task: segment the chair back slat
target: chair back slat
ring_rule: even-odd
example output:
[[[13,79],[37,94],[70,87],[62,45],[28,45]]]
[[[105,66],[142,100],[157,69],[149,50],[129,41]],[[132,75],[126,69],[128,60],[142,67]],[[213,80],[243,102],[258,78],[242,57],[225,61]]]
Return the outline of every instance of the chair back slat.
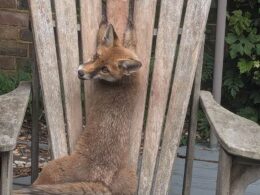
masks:
[[[83,62],[87,62],[94,53],[96,49],[97,39],[97,35],[99,27],[99,25],[101,21],[102,5],[102,1],[100,0],[92,1],[94,0],[81,0],[80,3],[80,11],[81,17],[80,15],[81,27],[81,32],[82,50]],[[88,112],[89,102],[89,97],[94,87],[94,83],[92,82],[84,82],[85,96],[85,106],[86,116]]]
[[[183,127],[202,44],[203,44],[204,32],[210,5],[210,0],[188,0],[186,11],[183,7],[185,0],[173,1],[169,0],[157,1],[161,2],[159,24],[156,41],[155,59],[148,105],[146,125],[144,132],[144,146],[143,155],[140,157],[140,149],[144,119],[151,56],[157,0],[135,1],[134,14],[134,24],[136,32],[137,46],[136,51],[143,65],[136,75],[138,86],[130,131],[131,140],[130,163],[137,168],[138,162],[141,162],[138,194],[167,194],[171,172]],[[79,61],[78,28],[77,23],[76,2],[70,0],[54,1],[56,16],[57,41],[56,45],[50,0],[30,0],[35,43],[46,116],[54,158],[68,154],[66,135],[67,130],[69,150],[72,151],[82,129],[82,114],[80,88],[80,82],[75,74]],[[80,25],[83,62],[87,62],[96,50],[96,39],[102,15],[102,0],[80,0]],[[123,35],[125,25],[127,20],[129,0],[107,0],[108,21],[113,24],[121,39]],[[89,98],[95,88],[95,82],[84,82],[86,115],[88,114]],[[185,11],[184,25],[180,36],[180,25],[184,9]],[[62,92],[64,92],[64,113],[62,103]],[[181,41],[178,47],[178,39],[181,35]],[[158,150],[161,142],[161,150]],[[177,58],[176,67],[174,62]],[[61,75],[59,78],[59,67]]]
[[[123,40],[123,36],[126,28],[129,9],[129,0],[108,0],[106,1],[107,7],[106,5],[107,11],[107,15],[109,23],[111,23],[116,30],[118,36],[120,40]]]
[[[44,103],[46,121],[50,137],[50,142],[52,149],[52,154],[53,158],[57,158],[68,154],[65,127],[61,94],[60,81],[57,58],[52,16],[51,5],[49,0],[30,0],[30,6],[31,10],[34,36],[36,53],[40,78]]]
[[[160,18],[159,21],[159,26],[157,36],[156,47],[155,60],[150,95],[148,113],[148,117],[146,121],[144,150],[143,154],[141,171],[139,185],[139,189],[138,194],[150,194],[152,186],[153,176],[155,166],[156,162],[160,139],[160,137],[163,125],[169,91],[172,72],[174,61],[179,29],[182,13],[183,4],[184,0],[175,1],[169,0],[165,0],[161,2]],[[176,137],[175,139],[180,139]]]
[[[144,0],[140,1],[135,1],[134,14],[134,24],[136,32],[136,41],[137,39],[136,51],[143,65],[139,72],[138,77],[139,86],[137,93],[137,98],[134,107],[133,117],[132,119],[130,135],[131,137],[131,146],[130,159],[132,164],[137,167],[139,157],[141,140],[142,134],[145,105],[147,91],[147,87],[149,70],[150,61],[152,46],[153,35],[154,23],[156,9],[156,5],[157,1],[155,0]]]
[[[158,168],[154,179],[155,181],[153,194],[158,194],[162,195],[167,194],[173,163],[175,158],[182,132],[187,110],[195,74],[203,41],[205,28],[211,1],[209,0],[197,0],[195,1],[189,0],[187,5],[180,45],[177,62],[174,75],[171,95],[169,104],[164,133],[162,139],[162,146],[158,161]]]
[[[61,75],[63,87],[64,97],[64,104],[66,124],[68,137],[69,151],[71,152],[75,146],[75,144],[82,130],[82,106],[81,102],[80,81],[77,76],[77,70],[79,63],[79,51],[78,40],[77,23],[76,2],[69,0],[64,0],[62,1],[54,1],[56,17],[57,38],[58,42],[58,49],[60,61]]]

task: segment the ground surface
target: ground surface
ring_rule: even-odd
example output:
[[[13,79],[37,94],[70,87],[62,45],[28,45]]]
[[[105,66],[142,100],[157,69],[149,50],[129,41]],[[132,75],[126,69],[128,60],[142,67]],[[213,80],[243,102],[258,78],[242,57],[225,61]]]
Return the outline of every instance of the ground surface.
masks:
[[[17,145],[17,146],[13,153],[14,155],[14,160],[13,164],[14,170],[14,176],[17,177],[27,176],[30,175],[31,159],[30,147],[31,145],[31,126],[30,122],[26,118],[25,120],[22,127],[21,132],[18,138]],[[46,125],[44,120],[41,120],[39,124],[39,128],[40,138],[39,143],[40,141],[40,149],[39,166],[40,168],[44,166],[50,159],[50,156],[48,148],[48,138]]]
[[[211,150],[206,147],[197,144],[195,152],[195,159],[193,169],[193,177],[192,182],[191,195],[215,195],[216,184],[217,172],[217,168],[218,152],[215,150]],[[182,195],[182,185],[184,168],[184,164],[185,160],[181,157],[185,156],[185,151],[186,147],[181,147],[178,152],[179,158],[176,160],[172,174],[171,186],[170,190],[169,195]],[[260,180],[255,183],[250,185],[247,190],[246,195],[260,195]],[[14,182],[17,185],[13,186],[18,189],[24,185],[30,185],[30,177],[21,177],[15,179]]]
[[[192,182],[191,195],[215,195],[217,172],[218,164],[218,150],[211,150],[205,146],[201,145],[197,145],[195,151],[195,157],[193,169],[193,175]],[[29,120],[25,120],[19,137],[17,146],[14,152],[14,161],[13,165],[14,169],[14,188],[16,189],[30,184],[30,176],[31,158],[30,154],[31,136],[31,125]],[[168,195],[182,195],[182,187],[184,168],[186,151],[186,147],[184,146],[179,148],[178,153],[178,158],[177,158],[172,172],[171,187]],[[48,149],[48,137],[47,130],[44,119],[41,119],[39,131],[40,133],[40,168],[44,166],[50,159],[50,155]],[[247,190],[246,195],[260,195],[260,180],[255,183],[250,185]],[[183,135],[184,139],[186,135],[185,130]]]
[[[218,150],[211,150],[205,146],[197,145],[195,152],[195,158],[193,166],[193,173],[192,180],[191,195],[215,195],[216,185],[218,162]],[[169,195],[182,195],[182,187],[184,167],[185,160],[182,158],[177,158],[176,163],[175,161],[174,169],[172,174],[171,187]],[[246,195],[260,195],[260,180],[250,185],[246,191]],[[178,152],[179,156],[185,156],[185,151],[186,147],[181,147]]]

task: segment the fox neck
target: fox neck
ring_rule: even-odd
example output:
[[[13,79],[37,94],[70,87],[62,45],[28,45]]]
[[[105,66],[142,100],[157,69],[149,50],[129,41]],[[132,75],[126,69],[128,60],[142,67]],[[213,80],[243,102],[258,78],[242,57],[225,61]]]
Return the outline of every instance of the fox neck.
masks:
[[[138,84],[138,72],[128,77],[124,77],[119,81],[112,83],[100,80],[92,81],[95,89],[91,92],[91,96],[88,104],[89,108],[87,112],[86,123],[86,128],[84,131],[78,144],[78,150],[83,154],[88,156],[88,158],[103,159],[109,158],[111,162],[111,156],[115,156],[114,160],[119,159],[117,160],[123,161],[123,159],[127,160],[130,147],[130,134],[131,120],[137,95],[136,95]],[[82,150],[84,147],[84,153]]]

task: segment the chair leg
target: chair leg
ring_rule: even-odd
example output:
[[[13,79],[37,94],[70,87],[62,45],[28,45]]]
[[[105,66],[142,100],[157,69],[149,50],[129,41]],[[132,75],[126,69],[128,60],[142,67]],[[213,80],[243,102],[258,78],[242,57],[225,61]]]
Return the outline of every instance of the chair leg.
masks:
[[[232,157],[228,154],[225,152],[223,148],[220,148],[219,155],[219,163],[217,181],[217,188],[216,195],[229,195],[230,193],[230,180],[232,164]]]
[[[13,165],[12,167],[13,161],[13,155],[12,151],[8,151],[10,152],[5,152],[1,153],[1,189],[1,195],[11,195],[12,184],[13,178]]]
[[[40,88],[39,81],[39,76],[35,58],[34,56],[33,74],[32,91],[32,136],[31,155],[31,183],[32,183],[36,180],[38,176],[39,162],[39,118],[40,109],[39,106],[39,92]]]
[[[245,191],[249,184],[250,184],[260,179],[260,166],[258,165],[248,165],[238,164],[234,164],[232,170],[231,176],[231,180],[230,195],[244,195],[245,193]]]
[[[191,108],[191,117],[189,130],[188,139],[187,153],[186,154],[185,169],[183,186],[183,190],[182,194],[185,195],[190,195],[191,190],[192,176],[193,165],[194,153],[195,142],[196,138],[197,122],[197,116],[199,104],[200,84],[201,83],[202,67],[203,62],[204,46],[204,42],[202,45],[199,62],[197,67],[196,74],[193,86],[193,92]]]

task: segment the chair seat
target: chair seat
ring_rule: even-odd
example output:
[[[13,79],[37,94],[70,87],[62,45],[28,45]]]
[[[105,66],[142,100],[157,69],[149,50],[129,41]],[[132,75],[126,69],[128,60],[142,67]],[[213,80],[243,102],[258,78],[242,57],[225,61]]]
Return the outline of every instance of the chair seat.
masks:
[[[28,103],[30,95],[31,85],[30,87],[30,82],[21,82],[18,87],[14,90],[6,94],[0,96],[0,152],[10,151],[11,150],[15,147],[18,134],[20,130]]]
[[[204,111],[212,127],[215,132],[219,142],[225,150],[231,154],[257,160],[260,160],[260,127],[257,123],[234,114],[221,106],[214,100],[212,94],[206,91],[201,91],[200,96],[201,103]]]

